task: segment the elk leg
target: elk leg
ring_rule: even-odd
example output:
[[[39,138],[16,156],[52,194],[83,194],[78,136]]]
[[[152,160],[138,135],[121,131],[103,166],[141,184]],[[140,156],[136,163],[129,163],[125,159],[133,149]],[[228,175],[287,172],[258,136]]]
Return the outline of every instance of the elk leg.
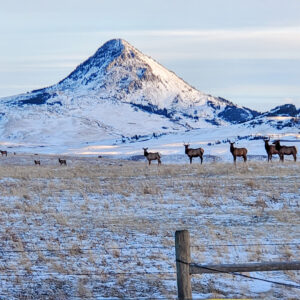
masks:
[[[204,157],[200,156],[201,164],[203,163],[203,158]]]
[[[190,164],[192,164],[192,157],[190,157]]]

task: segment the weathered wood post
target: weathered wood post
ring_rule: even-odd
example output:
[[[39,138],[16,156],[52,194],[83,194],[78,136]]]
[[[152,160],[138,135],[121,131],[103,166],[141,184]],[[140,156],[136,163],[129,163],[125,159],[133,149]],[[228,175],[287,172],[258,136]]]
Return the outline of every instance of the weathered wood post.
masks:
[[[183,300],[192,299],[191,277],[190,272],[191,255],[190,252],[190,236],[188,230],[181,230],[175,232],[175,241],[176,261],[177,279],[178,299]]]

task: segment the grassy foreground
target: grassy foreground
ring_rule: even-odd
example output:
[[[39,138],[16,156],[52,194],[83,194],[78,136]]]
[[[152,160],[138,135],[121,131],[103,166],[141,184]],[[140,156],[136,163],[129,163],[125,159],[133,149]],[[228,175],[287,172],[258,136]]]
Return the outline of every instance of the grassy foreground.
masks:
[[[289,162],[284,164],[260,162],[238,163],[236,168],[230,163],[221,163],[152,166],[148,167],[146,163],[92,158],[67,158],[68,166],[59,166],[55,156],[42,156],[42,166],[32,166],[33,155],[0,160],[0,218],[1,222],[0,261],[0,274],[1,278],[0,297],[32,299],[39,298],[56,299],[106,297],[157,297],[176,298],[176,279],[174,257],[174,232],[180,229],[188,229],[191,235],[193,261],[201,263],[225,263],[298,259],[300,252],[300,164]],[[269,284],[256,286],[255,281],[223,275],[193,275],[193,292],[200,297],[262,297],[283,299],[300,297],[299,291]],[[259,273],[261,278],[299,284],[299,271]]]

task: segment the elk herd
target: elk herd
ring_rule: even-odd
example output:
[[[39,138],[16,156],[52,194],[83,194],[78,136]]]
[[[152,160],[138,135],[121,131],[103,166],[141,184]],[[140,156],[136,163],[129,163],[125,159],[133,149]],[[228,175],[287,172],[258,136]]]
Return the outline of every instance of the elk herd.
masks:
[[[296,163],[297,157],[297,148],[294,146],[287,146],[281,145],[279,140],[274,141],[272,145],[269,144],[270,139],[264,139],[265,149],[267,153],[267,157],[268,161],[272,161],[272,155],[279,155],[280,161],[283,162],[285,155],[292,155]],[[203,161],[204,148],[197,148],[193,149],[188,147],[191,145],[183,143],[183,145],[185,148],[185,153],[189,158],[191,165],[193,157],[199,157],[202,165]],[[248,150],[245,148],[240,148],[234,147],[234,142],[229,141],[230,145],[230,151],[233,157],[234,164],[236,164],[237,157],[242,157],[244,162],[247,162],[247,156]],[[143,148],[144,152],[144,156],[147,158],[150,166],[152,160],[158,160],[158,165],[162,164],[161,163],[161,155],[157,152],[147,152],[148,148]]]
[[[270,138],[266,139],[265,137],[264,142],[265,148],[267,155],[268,162],[272,161],[273,155],[278,155],[281,162],[284,162],[284,156],[287,155],[289,156],[292,155],[295,163],[297,159],[297,148],[294,146],[289,146],[281,145],[279,140],[275,140],[270,146]],[[188,157],[191,165],[193,158],[199,157],[201,164],[203,163],[204,148],[190,148],[190,145],[183,143],[185,149],[185,153]],[[247,156],[248,150],[245,148],[239,148],[234,146],[235,143],[229,141],[230,145],[230,151],[233,157],[234,164],[236,164],[237,157],[242,157],[245,164],[247,161]],[[151,165],[151,161],[158,160],[158,165],[161,165],[161,155],[157,152],[148,152],[148,148],[143,148],[145,157],[148,161],[148,164]],[[61,166],[63,165],[67,166],[67,161],[64,159],[58,158],[58,161]],[[0,150],[1,155],[7,157],[7,151]],[[34,165],[41,165],[41,160],[34,160]],[[15,151],[13,155],[16,155]]]
[[[67,166],[67,163],[65,159],[62,159],[58,158],[58,161],[60,165],[64,165]],[[34,164],[37,165],[41,165],[41,161],[39,160],[34,160]]]
[[[67,161],[64,159],[58,158],[58,161],[60,165],[64,165],[67,166]],[[0,152],[2,156],[6,156],[7,158],[8,152],[6,151],[0,150]],[[41,165],[41,161],[39,160],[34,159],[34,165],[39,165],[39,166]],[[13,152],[13,155],[16,155],[16,152]],[[33,154],[37,156],[39,154]]]
[[[67,163],[65,159],[62,159],[58,158],[58,161],[60,165],[64,165],[67,166]],[[41,161],[39,160],[34,160],[34,164],[37,165],[41,165]]]

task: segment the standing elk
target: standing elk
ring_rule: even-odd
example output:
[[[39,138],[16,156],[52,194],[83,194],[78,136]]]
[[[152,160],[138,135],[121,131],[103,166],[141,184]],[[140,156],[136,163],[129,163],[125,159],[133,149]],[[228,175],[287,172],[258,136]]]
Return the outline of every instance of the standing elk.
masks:
[[[236,164],[236,157],[243,157],[245,163],[247,160],[247,152],[248,152],[246,148],[236,148],[232,145],[234,145],[234,142],[230,142],[230,152],[232,153],[234,161],[234,164]]]
[[[296,163],[297,157],[297,148],[294,146],[290,146],[280,145],[280,141],[278,140],[277,140],[272,143],[274,144],[276,149],[279,153],[280,161],[284,162],[284,155],[293,155],[294,160]]]
[[[40,160],[34,160],[35,165],[41,165],[40,162]]]
[[[66,165],[67,167],[67,163],[66,160],[58,158],[58,160],[61,166],[62,165]]]
[[[184,144],[185,150],[185,154],[187,154],[187,156],[188,156],[190,160],[190,164],[192,164],[192,158],[195,157],[199,157],[201,161],[201,165],[203,163],[203,159],[204,149],[202,148],[197,148],[195,149],[189,148],[189,144]]]
[[[7,151],[4,151],[0,150],[0,152],[2,155],[3,157],[5,155],[7,158]]]
[[[271,161],[272,161],[272,155],[277,154],[279,155],[278,149],[277,151],[276,148],[274,145],[269,145],[269,143],[270,139],[266,139],[264,140],[265,146],[265,147],[268,157],[268,162]]]
[[[144,155],[147,159],[149,163],[149,165],[151,165],[151,161],[154,160],[158,160],[158,165],[162,164],[161,163],[160,157],[161,159],[161,157],[159,153],[158,152],[152,153],[154,152],[148,152],[147,149],[149,148],[143,148],[144,152]]]

